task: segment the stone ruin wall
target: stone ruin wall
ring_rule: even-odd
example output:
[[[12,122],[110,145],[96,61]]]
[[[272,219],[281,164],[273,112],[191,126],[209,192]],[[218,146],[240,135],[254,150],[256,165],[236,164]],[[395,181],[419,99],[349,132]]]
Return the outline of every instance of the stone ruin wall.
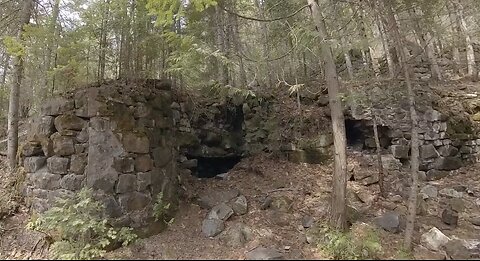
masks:
[[[97,199],[103,202],[106,208],[106,214],[112,225],[133,227],[141,237],[158,233],[166,225],[161,221],[155,222],[153,215],[153,206],[158,194],[162,193],[164,202],[172,204],[170,209],[173,213],[178,201],[177,192],[176,154],[173,136],[173,117],[171,107],[172,102],[170,83],[156,80],[149,80],[126,84],[118,81],[77,91],[64,96],[52,99],[44,103],[38,116],[32,119],[27,141],[21,149],[24,169],[27,173],[26,184],[24,191],[34,212],[42,212],[52,206],[56,197],[68,196],[84,187],[93,188]]]
[[[472,133],[466,133],[452,123],[446,113],[433,109],[430,105],[418,112],[419,120],[419,124],[418,128],[420,147],[420,171],[424,179],[431,180],[436,180],[445,177],[453,170],[458,169],[466,164],[480,161],[480,140],[478,136]],[[410,157],[410,138],[411,138],[409,117],[406,109],[401,111],[397,110],[395,114],[390,114],[391,117],[384,115],[382,117],[389,120],[383,121],[383,126],[388,127],[388,131],[386,134],[390,140],[388,147],[388,151],[395,158],[403,162],[408,164]],[[371,120],[370,116],[356,112],[351,117],[356,120]],[[375,147],[371,136],[367,142],[366,147]]]

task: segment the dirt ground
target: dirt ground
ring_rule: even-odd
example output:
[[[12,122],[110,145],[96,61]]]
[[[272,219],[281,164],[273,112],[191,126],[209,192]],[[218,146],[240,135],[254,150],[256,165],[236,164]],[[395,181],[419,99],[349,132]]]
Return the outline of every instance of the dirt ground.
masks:
[[[325,223],[328,210],[332,165],[318,165],[296,164],[268,155],[261,155],[253,158],[246,158],[228,173],[228,179],[198,179],[192,176],[184,177],[184,196],[174,222],[161,234],[148,238],[139,240],[130,246],[118,249],[107,254],[105,258],[113,259],[245,259],[246,253],[260,246],[278,249],[287,259],[325,259],[329,257],[317,246],[306,241],[306,230],[302,225],[302,219],[306,216],[312,216],[316,223]],[[253,238],[243,247],[228,247],[220,237],[206,238],[201,231],[202,221],[209,212],[195,204],[197,197],[207,192],[236,189],[248,199],[248,213],[241,216],[233,216],[226,223],[226,229],[238,223],[243,223],[253,231]],[[458,227],[452,228],[442,223],[440,217],[441,211],[447,203],[442,197],[425,205],[426,213],[418,216],[417,232],[415,238],[418,244],[420,234],[435,225],[448,236],[455,236],[465,239],[480,239],[480,227],[473,226],[468,220],[471,216],[480,215],[478,200],[480,193],[480,178],[478,164],[460,169],[448,177],[434,183],[438,189],[460,185],[468,187],[473,193],[464,197],[465,209],[461,214]],[[1,221],[0,259],[27,259],[48,258],[48,244],[44,235],[25,230],[25,225],[29,218],[27,209],[20,207],[16,214]],[[364,204],[349,193],[349,202],[361,211],[359,222],[374,224],[374,218],[386,211],[385,202],[392,202],[393,194],[385,199],[378,198],[378,185],[365,186],[353,181],[349,181],[349,191],[362,191],[372,195],[374,200]],[[395,258],[402,243],[402,233],[395,234],[379,229],[378,233],[384,250],[383,257],[387,259]],[[262,210],[261,206],[266,196],[279,196],[280,194],[293,200],[292,210],[283,214],[270,209]],[[356,154],[350,154],[349,159],[349,171],[376,171],[374,166],[364,166],[363,158]],[[405,205],[403,200],[396,205]]]

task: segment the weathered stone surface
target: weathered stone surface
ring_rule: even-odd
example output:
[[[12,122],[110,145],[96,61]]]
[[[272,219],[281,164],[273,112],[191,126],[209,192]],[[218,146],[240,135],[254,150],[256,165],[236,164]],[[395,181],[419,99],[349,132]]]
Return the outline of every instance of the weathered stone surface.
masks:
[[[46,168],[42,168],[36,172],[29,175],[29,177],[32,183],[35,188],[50,190],[54,190],[60,188],[60,181],[62,176],[57,174],[52,174],[48,172]]]
[[[78,154],[72,155],[70,165],[70,171],[71,171],[76,174],[84,174],[85,169],[87,164],[87,155],[83,153],[82,154]]]
[[[151,172],[140,172],[136,174],[137,178],[137,191],[142,191],[146,190],[149,185],[151,185],[152,181]]]
[[[100,201],[102,201],[105,208],[104,210],[106,215],[113,218],[120,217],[122,214],[122,210],[117,200],[111,195],[101,195],[100,197]]]
[[[29,138],[34,140],[38,140],[40,139],[49,137],[54,131],[54,117],[50,116],[44,116],[42,117],[34,117],[30,123]]]
[[[212,208],[207,217],[207,219],[219,219],[225,221],[227,221],[234,213],[233,209],[226,204],[224,203],[221,204],[216,206]]]
[[[476,226],[480,226],[480,216],[476,217],[473,217],[468,220],[472,223],[472,224]]]
[[[50,138],[44,138],[46,139],[42,139],[41,143],[42,147],[42,149],[44,156],[49,157],[53,156],[54,155],[53,142]]]
[[[34,156],[36,157],[31,157],[25,158],[24,163],[24,167],[26,172],[31,173],[35,172],[44,166],[46,162],[46,157],[42,156]]]
[[[416,246],[413,252],[415,261],[416,260],[444,260],[445,258],[445,254],[441,252],[432,251],[422,246]]]
[[[400,232],[400,217],[398,213],[392,212],[388,212],[383,215],[375,219],[375,223],[380,227],[384,229],[389,232],[396,233]]]
[[[462,167],[462,163],[460,158],[450,157],[441,157],[436,160],[435,161],[433,165],[434,165],[434,169],[441,170],[454,170],[459,168]]]
[[[437,180],[441,179],[449,175],[450,172],[448,171],[444,171],[432,169],[426,172],[426,179],[430,181]]]
[[[420,146],[420,155],[422,159],[438,158],[439,154],[435,148],[436,147],[432,144],[430,144],[426,145]]]
[[[409,146],[399,145],[392,145],[391,147],[391,151],[394,157],[398,159],[408,159],[409,157],[409,151],[410,147]]]
[[[202,223],[202,233],[207,237],[213,237],[221,233],[225,228],[225,226],[224,221],[223,221],[219,219],[205,219]]]
[[[462,146],[459,151],[462,154],[470,154],[474,153],[474,148],[470,146]]]
[[[441,217],[443,222],[448,225],[455,227],[458,225],[458,212],[448,208],[444,210],[443,211]]]
[[[455,157],[453,156],[457,155],[458,151],[457,147],[450,145],[446,145],[439,148],[438,151],[442,157]]]
[[[42,156],[43,152],[41,144],[38,142],[26,142],[22,147],[22,155],[27,157],[38,156]]]
[[[312,216],[304,216],[302,219],[302,224],[303,228],[309,228],[313,226],[314,222],[314,220]]]
[[[440,189],[439,194],[442,196],[450,198],[461,198],[463,197],[463,193],[461,192],[459,192],[451,188],[445,188],[441,190]]]
[[[317,145],[321,147],[327,147],[333,144],[333,135],[329,134],[323,134],[321,135],[320,135],[317,141]]]
[[[69,175],[65,175],[61,180],[60,184],[61,188],[73,191],[76,191],[81,189],[83,180],[84,180],[84,176],[80,175],[70,174]]]
[[[438,194],[438,190],[435,186],[431,185],[425,185],[420,191],[420,195],[421,195],[423,199],[432,199],[437,198]]]
[[[51,99],[42,103],[40,110],[42,116],[56,116],[72,110],[74,109],[74,101],[62,97],[58,97],[58,98]]]
[[[259,247],[251,251],[246,254],[246,260],[279,260],[283,259],[283,255],[278,251],[274,249],[270,248],[267,248]]]
[[[124,212],[130,212],[138,210],[141,210],[147,206],[151,203],[151,199],[150,195],[144,193],[138,192],[130,192],[132,193],[123,194],[119,195],[119,203]]]
[[[69,156],[75,153],[74,144],[73,139],[70,137],[63,136],[58,133],[52,134],[53,148],[55,155],[62,156]]]
[[[392,155],[382,155],[382,164],[384,169],[389,170],[398,170],[402,167],[402,163]]]
[[[77,134],[76,139],[76,141],[80,143],[84,143],[88,142],[88,128],[84,128]]]
[[[90,88],[85,90],[80,91],[75,94],[75,107],[76,109],[75,114],[80,117],[90,118],[98,115],[100,110],[101,104],[97,99],[98,95],[98,88]]]
[[[140,133],[127,133],[123,138],[123,144],[126,151],[129,152],[143,154],[149,153],[149,148],[150,146],[148,137],[144,134]]]
[[[440,120],[442,119],[442,115],[439,111],[435,110],[431,109],[433,110],[428,110],[424,115],[424,119],[429,122],[441,121]]]
[[[448,256],[453,260],[468,260],[472,259],[472,254],[470,250],[464,246],[462,240],[454,239],[455,240],[451,240],[445,244],[445,250]]]
[[[209,209],[213,207],[222,203],[226,203],[240,195],[239,194],[239,191],[234,189],[232,190],[214,191],[210,191],[199,197],[198,202],[199,206],[206,209]]]
[[[128,174],[123,174],[119,176],[118,185],[117,183],[116,192],[119,193],[126,193],[135,191],[137,187],[136,180],[137,182],[137,178],[136,175]]]
[[[54,123],[55,127],[59,132],[65,130],[73,130],[80,131],[84,128],[86,124],[85,120],[82,119],[77,116],[69,114],[65,114],[59,116],[55,118]]]
[[[233,210],[236,215],[243,215],[247,213],[248,211],[248,204],[247,200],[245,196],[242,195],[238,197],[231,203],[231,206]]]
[[[154,162],[154,166],[157,167],[163,167],[172,160],[173,154],[171,148],[165,147],[160,147],[153,149],[153,153],[152,151]]]
[[[50,172],[54,174],[67,174],[69,166],[70,160],[69,158],[59,157],[55,156],[47,159],[47,165],[49,172]]]
[[[87,151],[88,145],[86,144],[75,144],[75,154],[79,154],[83,153]]]
[[[151,108],[147,106],[143,103],[140,103],[140,102],[136,104],[134,110],[134,117],[137,118],[143,118],[149,116],[151,112]]]
[[[144,155],[139,155],[135,160],[135,171],[142,172],[147,172],[153,169],[153,162],[150,156],[151,155],[146,154]]]
[[[181,168],[191,169],[197,167],[198,163],[198,160],[196,159],[190,159],[192,160],[187,160],[183,161],[180,165]]]
[[[114,159],[113,168],[117,171],[121,173],[130,173],[134,171],[134,161],[132,158],[124,157],[119,157],[121,158],[116,158]]]
[[[86,172],[86,186],[105,191],[107,193],[113,193],[115,183],[118,178],[118,172],[113,167],[113,159],[122,155],[124,152],[122,145],[115,135],[108,128],[108,123],[97,117],[97,122],[94,126],[89,128],[89,138],[88,161]],[[95,117],[91,119],[95,122]]]
[[[450,241],[450,238],[449,238],[442,233],[438,228],[434,227],[422,235],[420,241],[422,245],[429,249],[434,251],[438,251]]]
[[[223,243],[224,244],[229,247],[243,247],[246,243],[252,239],[253,235],[252,230],[244,224],[242,223],[237,223],[232,226],[228,228],[225,232],[221,234],[220,239]]]

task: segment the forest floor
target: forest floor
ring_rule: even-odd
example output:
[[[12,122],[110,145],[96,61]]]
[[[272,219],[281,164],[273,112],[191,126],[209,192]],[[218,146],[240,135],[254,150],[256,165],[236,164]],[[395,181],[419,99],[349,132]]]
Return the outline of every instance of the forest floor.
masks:
[[[302,224],[303,217],[313,217],[316,224],[325,223],[328,209],[332,168],[332,164],[324,165],[295,164],[272,156],[262,155],[245,159],[231,170],[226,179],[198,179],[192,176],[184,177],[184,196],[174,222],[162,234],[139,240],[130,246],[121,248],[107,254],[106,258],[113,259],[245,259],[246,253],[258,247],[272,248],[278,250],[285,259],[325,259],[330,258],[320,247],[307,241],[307,230]],[[434,226],[450,237],[455,236],[464,239],[480,240],[480,228],[473,225],[468,221],[471,216],[480,216],[479,196],[480,192],[480,177],[477,164],[460,169],[451,175],[439,181],[429,182],[439,188],[451,188],[459,185],[468,187],[473,193],[463,197],[465,209],[461,214],[458,226],[454,228],[444,224],[441,220],[441,210],[445,207],[447,199],[441,197],[427,204],[425,213],[418,216],[415,242],[419,242],[420,235]],[[242,247],[233,247],[227,245],[221,234],[214,238],[207,238],[202,233],[202,222],[209,212],[197,205],[197,198],[203,195],[237,189],[248,200],[248,213],[241,216],[232,216],[226,223],[226,231],[237,224],[242,223],[251,229],[253,237]],[[24,229],[29,217],[25,208],[19,205],[16,213],[0,221],[0,259],[25,259],[46,258],[48,253],[48,244],[43,235]],[[349,181],[349,202],[361,212],[358,222],[363,222],[375,226],[374,218],[379,216],[386,211],[387,202],[405,206],[406,198],[399,199],[392,194],[385,199],[379,198],[378,185],[364,186],[354,181]],[[396,259],[402,242],[403,233],[391,233],[381,229],[377,229],[383,249],[382,258]],[[267,196],[275,197],[283,196],[293,200],[291,211],[279,212],[270,209],[263,210],[261,206]],[[361,153],[349,152],[349,172],[376,171],[376,166],[367,166]],[[372,195],[364,204],[357,195]]]

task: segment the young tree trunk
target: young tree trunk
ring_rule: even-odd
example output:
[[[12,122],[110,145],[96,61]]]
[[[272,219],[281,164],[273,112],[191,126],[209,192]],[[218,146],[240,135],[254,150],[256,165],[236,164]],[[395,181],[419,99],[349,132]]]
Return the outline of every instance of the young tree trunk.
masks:
[[[7,158],[9,170],[15,170],[17,163],[17,158],[16,158],[18,147],[18,134],[19,112],[19,104],[20,88],[22,83],[24,67],[24,59],[23,55],[14,56],[14,72],[13,83],[11,88],[9,101],[8,124]],[[20,23],[20,27],[17,34],[17,40],[21,43],[23,39],[24,27],[29,23],[34,3],[33,0],[24,0],[22,9],[20,15],[21,16]]]
[[[49,91],[49,79],[48,74],[51,69],[51,60],[53,55],[55,55],[56,49],[54,52],[54,46],[56,46],[57,34],[57,24],[59,13],[60,0],[54,0],[54,7],[53,5],[52,15],[49,26],[49,31],[47,37],[47,53],[45,59],[45,73],[44,86],[45,90],[41,91],[43,96],[46,97],[46,95]]]
[[[225,53],[225,36],[224,29],[223,16],[223,12],[221,8],[217,5],[215,8],[215,20],[216,24],[215,33],[215,38],[217,47],[220,51],[223,56]],[[228,74],[226,73],[225,66],[222,61],[218,60],[217,59],[218,75],[218,79],[221,84],[226,85],[228,84]]]
[[[386,33],[384,30],[384,26],[381,21],[377,21],[377,25],[380,35],[380,37],[385,56],[386,57],[389,74],[392,79],[395,77],[395,66],[390,52],[390,48],[388,43],[388,39],[386,37]]]
[[[461,30],[465,39],[467,61],[468,75],[471,76],[474,81],[478,80],[478,71],[476,67],[475,56],[471,38],[464,16],[463,6],[462,5],[459,1],[455,1],[455,3],[454,3],[457,14],[456,16],[458,20],[461,27]]]
[[[414,22],[413,22],[415,30],[414,31],[419,43],[425,52],[428,59],[430,65],[431,73],[432,78],[439,81],[442,80],[442,75],[436,57],[434,47],[434,40],[430,33],[428,32],[425,33],[420,23],[420,18],[423,14],[422,10],[414,8],[413,7],[409,13]]]
[[[379,175],[379,179],[380,195],[385,198],[386,197],[386,193],[384,185],[384,172],[381,154],[381,147],[379,139],[377,122],[376,117],[375,115],[372,115],[373,126],[374,136],[376,146],[377,156],[377,160]]]
[[[310,6],[313,19],[320,37],[319,37],[321,49],[321,56],[325,64],[325,75],[329,97],[335,150],[332,195],[330,214],[330,223],[333,228],[344,230],[346,229],[346,199],[347,167],[346,146],[345,123],[340,96],[340,85],[338,79],[335,62],[329,42],[329,35],[326,29],[324,18],[318,5],[315,0],[306,0]]]
[[[353,68],[349,51],[349,45],[348,47],[344,37],[342,37],[342,43],[344,51],[345,63],[347,68],[348,76],[349,74],[349,79],[352,80],[354,79],[354,75]]]
[[[9,68],[10,62],[10,57],[6,52],[4,56],[3,66],[3,70],[2,75],[0,79],[0,84],[2,84],[2,85],[6,83],[6,80]]]
[[[455,74],[460,75],[462,74],[461,58],[460,57],[459,47],[460,45],[459,40],[461,36],[461,29],[460,24],[459,24],[455,14],[452,10],[452,6],[451,5],[452,3],[447,1],[446,3],[446,7],[448,11],[450,23],[453,29],[452,28],[453,34],[453,48],[452,46],[453,69]]]
[[[408,95],[411,124],[411,156],[410,160],[411,168],[411,178],[412,182],[411,187],[408,204],[408,214],[404,242],[404,248],[411,251],[413,234],[415,223],[417,202],[418,186],[419,154],[419,140],[417,127],[418,125],[418,118],[415,106],[415,95],[411,80],[410,66],[407,61],[409,56],[408,51],[405,47],[405,39],[401,36],[396,19],[393,12],[392,3],[387,1],[385,5],[386,12],[394,40],[395,38],[396,47],[400,56],[399,59],[400,65],[403,69]]]

